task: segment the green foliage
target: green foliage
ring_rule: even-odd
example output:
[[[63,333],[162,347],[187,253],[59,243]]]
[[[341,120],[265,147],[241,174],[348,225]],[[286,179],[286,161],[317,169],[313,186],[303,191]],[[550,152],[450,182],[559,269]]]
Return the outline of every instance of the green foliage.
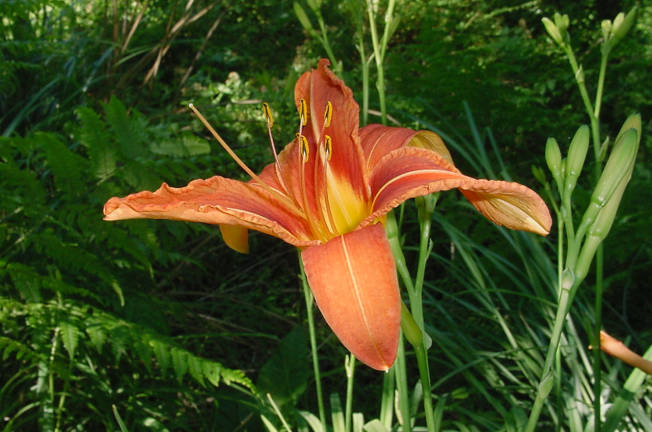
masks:
[[[4,362],[1,373],[7,380],[0,394],[1,413],[16,430],[38,425],[44,428],[113,428],[114,418],[109,407],[116,402],[126,422],[172,422],[166,418],[171,407],[140,414],[134,410],[137,405],[150,405],[149,398],[130,392],[134,400],[116,398],[116,390],[127,387],[146,389],[150,380],[163,382],[173,377],[181,388],[193,388],[200,393],[211,394],[224,384],[251,396],[256,389],[242,371],[228,368],[219,362],[195,353],[166,333],[159,312],[147,305],[150,299],[136,292],[150,283],[156,259],[176,263],[184,258],[165,249],[165,235],[145,225],[118,225],[101,222],[101,204],[116,188],[149,187],[159,181],[156,172],[169,170],[155,161],[160,153],[168,157],[193,157],[206,155],[211,148],[203,141],[185,132],[164,136],[135,111],[131,115],[117,98],[112,98],[103,108],[103,116],[84,106],[77,110],[78,123],[70,124],[71,141],[54,133],[36,132],[26,137],[4,138],[2,144],[0,189],[4,191],[0,203],[2,211],[0,270],[0,349]],[[89,408],[83,416],[79,410],[83,404]],[[125,179],[116,182],[117,173]]]
[[[307,336],[304,327],[297,327],[282,339],[277,350],[267,362],[260,368],[257,384],[258,389],[265,394],[270,394],[276,403],[281,406],[288,403],[296,404],[298,397],[305,391],[309,374]]]
[[[302,320],[305,312],[296,275],[296,256],[290,248],[264,236],[251,235],[253,255],[240,257],[224,246],[214,227],[168,222],[131,221],[117,224],[101,221],[101,207],[109,197],[218,174],[244,178],[237,165],[215,147],[209,135],[184,107],[192,101],[255,172],[272,160],[260,102],[269,102],[276,120],[273,132],[277,148],[293,139],[298,124],[292,89],[297,76],[322,57],[331,56],[362,106],[360,48],[371,66],[372,44],[357,42],[370,31],[363,2],[302,0],[257,0],[248,2],[0,0],[0,354],[0,416],[5,430],[280,430],[284,423],[300,430],[324,430],[315,412]],[[652,266],[649,153],[652,148],[650,66],[652,62],[652,8],[641,3],[626,38],[616,34],[617,13],[634,7],[634,2],[418,1],[396,2],[387,52],[383,53],[388,120],[441,133],[463,172],[531,184],[530,165],[544,166],[544,142],[555,135],[564,154],[578,125],[587,122],[557,44],[549,38],[540,18],[558,12],[571,16],[569,31],[591,96],[595,94],[600,52],[609,44],[611,62],[603,99],[603,140],[614,133],[634,108],[642,113],[642,139],[637,164],[606,243],[604,321],[622,335],[630,335],[632,349],[642,352],[650,343],[648,288]],[[450,192],[438,204],[433,232],[432,264],[426,270],[424,314],[433,345],[430,351],[435,419],[441,429],[522,431],[539,382],[554,313],[555,243],[497,229],[471,216],[473,211]],[[589,427],[595,370],[586,347],[594,325],[590,275],[572,307],[558,361],[565,379],[555,379],[543,406],[540,429]],[[650,404],[635,398],[649,389],[649,382],[610,359],[603,359],[603,400],[614,404],[606,425],[610,431],[649,427]],[[318,319],[317,338],[328,410],[342,428],[342,346]],[[377,417],[380,380],[375,372],[357,368],[352,431],[389,431]],[[417,213],[408,205],[403,220],[408,264],[413,260]],[[407,353],[414,423],[421,424],[415,356]],[[588,182],[581,176],[574,188],[574,208],[584,209],[591,196]],[[369,96],[370,122],[378,122],[379,101],[373,90]],[[381,32],[388,1],[372,2]],[[384,408],[392,424],[393,392]],[[378,79],[376,69],[366,68],[368,84]],[[261,394],[269,392],[279,411]],[[455,213],[455,224],[442,216]]]

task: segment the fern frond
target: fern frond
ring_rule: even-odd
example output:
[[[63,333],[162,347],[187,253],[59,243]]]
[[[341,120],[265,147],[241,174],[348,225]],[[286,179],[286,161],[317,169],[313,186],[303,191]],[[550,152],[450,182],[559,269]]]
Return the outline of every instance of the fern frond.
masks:
[[[117,160],[117,155],[118,151],[106,127],[105,123],[96,112],[87,107],[80,107],[76,112],[81,125],[79,132],[79,141],[88,149],[88,153],[91,163],[91,170],[97,179],[101,180],[106,180],[115,172]]]

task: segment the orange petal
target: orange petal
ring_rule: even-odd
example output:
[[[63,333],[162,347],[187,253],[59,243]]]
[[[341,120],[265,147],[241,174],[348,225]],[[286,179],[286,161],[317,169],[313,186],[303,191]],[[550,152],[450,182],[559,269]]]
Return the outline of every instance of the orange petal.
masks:
[[[378,124],[371,124],[360,129],[360,135],[361,143],[365,157],[367,169],[372,170],[382,157],[394,150],[404,146],[416,147],[434,151],[453,165],[453,161],[449,152],[440,136],[433,132],[426,130],[417,131],[407,128],[390,127]]]
[[[238,252],[246,254],[249,252],[248,233],[248,229],[243,226],[222,224],[219,226],[224,242],[232,249]]]
[[[285,203],[281,196],[264,189],[256,185],[216,176],[206,180],[194,180],[185,187],[179,188],[170,187],[165,183],[155,192],[144,191],[121,198],[113,197],[104,206],[105,221],[142,218],[179,220],[212,224],[240,225],[245,228],[257,230],[279,238],[293,245],[301,247],[317,243],[310,239],[309,230],[304,219]]]
[[[330,63],[327,59],[321,59],[317,69],[303,74],[299,79],[295,87],[295,103],[299,108],[301,99],[305,99],[308,109],[308,122],[302,131],[310,144],[310,156],[314,162],[319,152],[317,147],[325,144],[322,134],[331,136],[332,148],[329,163],[330,168],[335,176],[350,184],[358,196],[365,199],[368,197],[368,190],[366,186],[364,166],[364,158],[358,134],[359,118],[359,108],[353,97],[351,89],[346,86],[344,82],[333,74],[328,67]],[[332,113],[330,126],[324,128],[324,114],[329,101],[332,108]],[[318,164],[314,169],[320,169]]]
[[[372,214],[362,222],[361,226],[368,225],[407,199],[457,187],[485,217],[497,224],[513,229],[528,231],[543,235],[547,235],[553,222],[548,209],[543,201],[534,191],[520,184],[502,181],[480,180],[463,175],[448,161],[435,152],[421,148],[403,147],[388,154],[377,163],[370,176],[370,183],[373,199]]]
[[[310,247],[302,251],[301,255],[308,281],[318,306],[328,324],[340,340],[360,361],[377,370],[388,370],[394,362],[397,350],[400,324],[400,298],[394,261],[384,229],[380,223],[334,238],[325,244]]]

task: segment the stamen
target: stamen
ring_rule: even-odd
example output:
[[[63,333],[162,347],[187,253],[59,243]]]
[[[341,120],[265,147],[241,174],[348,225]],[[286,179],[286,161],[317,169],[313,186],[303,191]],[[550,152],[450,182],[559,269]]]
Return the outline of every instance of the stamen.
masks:
[[[280,165],[271,129],[274,123],[272,114],[268,104],[265,102],[263,102],[263,109],[266,120],[268,134],[275,162],[275,169],[277,180],[287,195],[288,190],[282,178]]]
[[[324,126],[322,127],[326,128],[330,126],[332,114],[332,105],[330,101],[327,101],[327,104],[324,113]]]
[[[252,170],[242,161],[228,145],[208,122],[202,114],[196,109],[191,102],[188,106],[210,132],[223,148],[242,169],[251,177],[259,181],[264,184]]]
[[[273,125],[273,117],[270,109],[268,103],[264,102],[262,104],[265,117],[266,117],[267,124],[270,129]]]
[[[314,234],[319,237],[325,240],[329,238],[329,236],[325,234],[321,225],[317,223],[316,219],[310,216],[312,213],[312,209],[309,205],[305,181],[306,181],[306,163],[309,159],[309,144],[306,137],[297,132],[296,137],[298,144],[299,155],[302,161],[299,171],[299,181],[302,203],[306,215],[306,219]]]
[[[309,147],[308,142],[305,136],[300,134],[296,134],[297,139],[299,140],[300,152],[301,158],[304,163],[308,161],[309,157]]]
[[[201,113],[197,109],[191,102],[188,106],[219,143],[222,147],[241,168],[254,180],[267,191],[281,197],[285,202],[290,210],[305,217],[305,213],[290,200],[286,194],[272,187],[266,183],[245,164],[235,153],[215,130]]]
[[[324,149],[327,161],[330,161],[332,153],[332,140],[330,136],[328,135],[324,135],[325,149]]]
[[[323,218],[326,222],[327,227],[331,235],[337,234],[337,230],[330,204],[328,189],[328,181],[330,168],[328,163],[331,159],[332,147],[332,141],[331,137],[327,135],[323,135],[324,143],[323,149],[320,149],[320,153],[322,162],[322,181],[324,186],[322,189],[322,195],[320,198],[321,209]],[[314,174],[318,174],[316,170]]]
[[[300,101],[300,106],[299,113],[301,122],[301,126],[306,126],[308,118],[308,116],[307,107],[305,99],[301,98]]]

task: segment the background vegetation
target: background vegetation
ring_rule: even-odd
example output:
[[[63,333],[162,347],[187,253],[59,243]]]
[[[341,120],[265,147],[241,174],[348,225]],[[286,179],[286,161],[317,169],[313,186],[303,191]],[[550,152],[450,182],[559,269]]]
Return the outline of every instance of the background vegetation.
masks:
[[[271,160],[260,102],[267,101],[274,111],[276,143],[289,142],[297,127],[291,92],[298,76],[327,54],[299,22],[291,0],[219,1],[4,0],[0,5],[0,354],[0,427],[10,430],[263,430],[260,414],[281,426],[264,394],[271,392],[292,427],[307,427],[297,410],[316,411],[305,324],[306,315],[294,249],[274,239],[253,233],[251,255],[238,255],[225,246],[216,227],[163,221],[102,222],[100,209],[109,197],[215,175],[244,178],[238,167],[214,143],[184,106],[192,100],[252,168],[260,169]],[[579,125],[588,122],[565,59],[546,34],[540,19],[559,11],[571,16],[572,41],[592,93],[598,74],[600,22],[636,5],[633,1],[542,2],[534,1],[417,0],[398,2],[395,14],[401,19],[388,48],[385,66],[388,114],[399,124],[417,128],[435,128],[447,138],[459,168],[470,175],[513,179],[542,191],[530,168],[544,165],[544,143],[552,135],[565,147]],[[549,337],[549,319],[555,300],[550,281],[555,279],[556,235],[543,240],[497,228],[473,214],[455,192],[442,195],[434,220],[432,259],[426,273],[426,326],[435,343],[429,354],[436,408],[443,430],[519,430],[529,411]],[[652,6],[640,5],[636,25],[611,55],[603,104],[603,137],[614,136],[629,113],[641,112],[644,132],[634,175],[606,246],[604,326],[640,353],[652,344],[652,302],[648,301],[652,264],[652,172],[649,161],[652,144]],[[563,344],[562,367],[569,378],[556,387],[542,415],[541,430],[580,430],[591,422],[592,370],[586,354],[593,314],[592,276],[578,292]],[[357,21],[356,2],[324,2],[320,11],[343,78],[360,99],[361,71],[353,36],[366,28]],[[344,349],[321,320],[317,334],[327,393],[343,393]],[[377,417],[382,378],[372,370],[357,368],[354,409],[369,419]],[[619,427],[623,430],[646,430],[652,410],[649,377],[635,396]],[[615,401],[631,368],[603,357],[603,402],[607,407]],[[401,218],[409,266],[414,261],[418,240],[416,210],[408,204]],[[578,206],[588,201],[590,190],[578,185]],[[477,147],[487,149],[485,161],[475,160]],[[372,91],[370,109],[377,110],[378,101]],[[417,369],[408,352],[408,370]]]

